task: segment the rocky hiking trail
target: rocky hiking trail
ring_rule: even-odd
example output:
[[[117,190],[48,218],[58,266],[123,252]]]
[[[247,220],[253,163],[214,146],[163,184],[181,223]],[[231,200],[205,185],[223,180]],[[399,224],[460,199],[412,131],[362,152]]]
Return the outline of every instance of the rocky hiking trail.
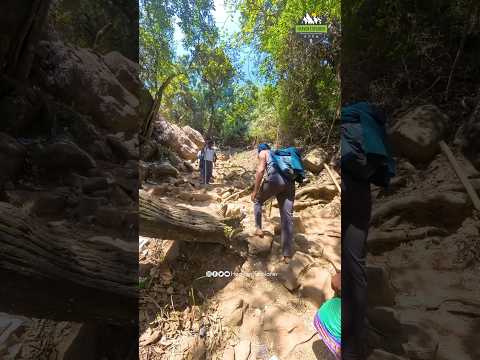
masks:
[[[139,148],[137,132],[148,104],[139,92],[138,65],[115,51],[102,55],[92,49],[80,48],[58,41],[43,40],[35,48],[35,58],[29,83],[4,77],[0,111],[4,116],[0,128],[0,236],[1,253],[0,261],[2,288],[0,320],[0,358],[5,360],[22,359],[57,359],[72,358],[80,353],[86,358],[105,357],[125,357],[136,342],[132,337],[132,319],[137,314],[138,166]],[[112,341],[117,343],[112,352]],[[82,86],[70,85],[81,82]]]
[[[448,119],[436,106],[428,105],[413,109],[397,119],[389,133],[397,155],[397,174],[388,190],[373,189],[372,196],[374,203],[369,237],[367,243],[369,253],[367,261],[369,265],[369,346],[377,349],[373,355],[374,359],[434,359],[438,360],[457,359],[473,360],[479,358],[480,302],[480,234],[479,210],[475,208],[475,201],[462,183],[455,168],[459,169],[465,179],[478,194],[480,187],[480,173],[472,164],[476,162],[473,158],[467,159],[461,150],[462,137],[459,131],[453,144],[449,146],[441,142]],[[474,133],[473,126],[468,133]]]
[[[330,287],[330,277],[340,265],[340,198],[337,188],[323,167],[323,160],[318,150],[311,155],[311,169],[317,174],[309,173],[308,183],[297,189],[295,212],[295,254],[289,265],[282,263],[279,233],[279,216],[275,201],[264,206],[264,238],[254,236],[253,207],[250,198],[256,163],[256,152],[238,149],[221,152],[215,168],[213,184],[200,186],[199,171],[183,163],[179,172],[170,171],[174,176],[163,175],[168,165],[145,164],[148,177],[141,190],[140,255],[141,296],[140,317],[140,359],[235,359],[239,360],[268,359],[275,355],[280,359],[332,359],[313,328],[313,317],[319,305],[334,295]],[[206,271],[230,271],[231,277],[206,277]],[[156,220],[160,225],[151,227],[152,220]],[[206,222],[211,227],[206,231]]]
[[[479,233],[480,225],[477,212],[473,211],[471,202],[445,157],[440,154],[426,169],[418,170],[407,161],[399,163],[400,175],[390,193],[376,192],[372,225],[368,241],[369,251],[368,263],[372,272],[376,272],[379,280],[368,284],[379,288],[377,296],[369,299],[369,315],[370,325],[369,342],[371,347],[380,348],[401,356],[390,359],[452,359],[455,353],[455,359],[478,359],[478,346],[480,323],[480,291],[478,285],[480,273]],[[479,174],[471,167],[469,173],[472,180],[478,179]],[[462,162],[467,167],[469,162]]]

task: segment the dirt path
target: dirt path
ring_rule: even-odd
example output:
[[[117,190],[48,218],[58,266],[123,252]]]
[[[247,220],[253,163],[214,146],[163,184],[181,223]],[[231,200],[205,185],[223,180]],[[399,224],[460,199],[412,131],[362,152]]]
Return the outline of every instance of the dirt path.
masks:
[[[404,160],[398,163],[399,173],[389,192],[374,190],[374,214],[368,242],[370,251],[368,262],[371,267],[385,273],[384,281],[368,284],[380,294],[390,294],[369,299],[370,305],[369,311],[371,327],[369,342],[372,347],[380,348],[399,355],[404,359],[479,359],[478,345],[480,324],[480,294],[478,283],[480,272],[479,239],[480,223],[478,215],[473,209],[462,185],[444,156],[440,155],[425,169],[417,169]],[[460,156],[456,154],[474,185],[480,174]]]
[[[254,236],[253,210],[249,191],[237,198],[231,196],[252,184],[256,157],[255,152],[234,152],[230,154],[221,154],[214,173],[214,183],[206,187],[199,186],[198,171],[183,173],[168,184],[144,185],[149,194],[222,217],[241,219],[240,225],[226,247],[214,244],[180,243],[166,239],[141,238],[142,247],[140,258],[143,289],[141,296],[141,359],[269,359],[275,355],[281,360],[296,359],[332,359],[316,334],[311,321],[318,306],[333,295],[329,285],[335,267],[340,267],[340,236],[339,197],[327,173],[311,176],[304,188],[311,187],[317,190],[307,192],[296,199],[296,203],[314,204],[295,211],[295,254],[289,265],[281,263],[281,249],[277,226],[279,221],[278,208],[269,204],[264,208],[264,229],[266,233],[263,239]],[[207,271],[230,272],[229,276],[207,276]]]

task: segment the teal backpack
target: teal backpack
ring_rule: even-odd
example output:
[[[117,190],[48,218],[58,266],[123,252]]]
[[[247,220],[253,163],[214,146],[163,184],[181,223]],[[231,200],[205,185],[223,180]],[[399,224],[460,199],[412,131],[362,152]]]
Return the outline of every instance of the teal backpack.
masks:
[[[289,147],[283,149],[271,150],[271,157],[277,169],[283,177],[289,181],[295,181],[299,183],[302,183],[305,177],[305,172],[302,160],[299,152],[297,148],[293,147]]]

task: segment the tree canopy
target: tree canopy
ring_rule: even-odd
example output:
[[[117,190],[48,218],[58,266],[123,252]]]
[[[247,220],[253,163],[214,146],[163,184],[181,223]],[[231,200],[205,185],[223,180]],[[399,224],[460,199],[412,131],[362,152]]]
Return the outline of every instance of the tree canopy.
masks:
[[[235,12],[239,17],[238,32],[225,36],[217,26],[213,14],[215,7],[213,1],[171,0],[167,1],[151,0],[140,0],[140,52],[142,80],[154,96],[168,76],[177,75],[164,92],[160,111],[168,120],[184,125],[189,125],[221,142],[242,144],[253,140],[286,143],[337,142],[331,133],[339,105],[339,66],[338,61],[340,0],[279,1],[265,0],[250,0],[226,1],[225,6]],[[321,17],[330,28],[327,37],[319,44],[312,45],[300,38],[294,32],[295,27],[307,12]],[[247,78],[242,63],[245,47],[256,59],[253,65],[258,69],[255,79]],[[175,34],[181,32],[182,36],[181,44],[176,43]]]

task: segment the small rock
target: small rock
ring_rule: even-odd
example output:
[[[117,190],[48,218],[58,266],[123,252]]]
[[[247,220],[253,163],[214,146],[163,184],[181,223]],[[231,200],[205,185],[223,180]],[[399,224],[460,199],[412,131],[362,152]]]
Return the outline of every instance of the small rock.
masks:
[[[185,167],[186,171],[191,172],[195,171],[194,170],[194,168],[192,164],[191,163],[191,162],[185,160],[184,162],[183,160],[183,166]]]
[[[438,336],[433,329],[424,328],[421,324],[404,324],[405,331],[408,335],[408,341],[403,347],[408,357],[413,360],[426,360],[435,359],[439,344]]]
[[[231,217],[240,216],[242,212],[242,209],[240,205],[236,204],[226,204],[225,215],[225,217]]]
[[[279,273],[277,278],[288,290],[292,291],[296,290],[300,285],[299,280],[299,276],[301,273],[310,262],[310,260],[303,254],[296,252],[291,260],[288,264],[282,264],[276,267],[275,272]]]
[[[193,194],[185,192],[182,192],[177,195],[178,198],[185,201],[190,202],[193,200]]]
[[[154,142],[150,141],[146,141],[141,145],[140,150],[140,156],[141,160],[146,161],[154,160],[154,158],[158,151],[158,148]]]
[[[176,177],[180,174],[179,173],[178,170],[169,163],[168,162],[165,162],[161,163],[154,163],[150,164],[149,169],[149,176],[154,180],[159,180],[169,176]]]
[[[194,201],[198,201],[201,202],[214,200],[212,196],[212,195],[205,193],[192,193],[192,198]]]
[[[243,313],[244,311],[243,306],[244,304],[242,299],[238,298],[233,298],[222,302],[221,307],[219,310],[219,314],[223,319],[225,324],[231,326],[237,326],[241,325],[243,318]]]
[[[439,150],[438,143],[443,137],[449,122],[448,116],[442,112],[439,108],[433,105],[423,105],[414,109],[396,121],[389,131],[389,139],[393,149],[396,154],[404,156],[414,163],[423,163],[431,161]]]
[[[393,306],[395,303],[395,297],[394,292],[392,288],[389,283],[387,275],[382,267],[374,266],[367,266],[366,268],[368,283],[368,303],[370,307],[379,306]]]
[[[375,329],[379,331],[383,334],[387,335],[392,334],[390,335],[398,334],[401,330],[401,325],[396,312],[393,308],[387,307],[374,307],[368,309],[368,318],[370,322]]]
[[[323,166],[327,159],[328,154],[323,149],[319,148],[316,148],[308,152],[306,156],[304,157],[303,162],[305,169],[310,171],[315,174],[317,174],[323,170]]]
[[[331,287],[331,277],[330,273],[326,269],[318,267],[310,268],[300,280],[301,285],[299,290],[302,297],[308,300],[318,307],[326,301],[334,296],[334,292]]]
[[[247,238],[248,244],[248,251],[250,255],[265,256],[269,254],[271,250],[273,241],[273,235],[268,233],[264,233],[263,237],[257,236],[250,236]]]

